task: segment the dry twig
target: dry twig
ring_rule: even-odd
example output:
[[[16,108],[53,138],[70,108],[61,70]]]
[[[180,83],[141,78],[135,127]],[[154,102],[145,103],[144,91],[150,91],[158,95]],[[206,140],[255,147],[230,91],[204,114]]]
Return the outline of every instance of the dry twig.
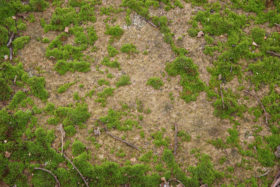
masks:
[[[15,34],[13,32],[12,35],[11,35],[7,44],[7,47],[10,47],[15,36]]]
[[[221,84],[220,85],[220,93],[222,101],[222,105],[223,109],[225,108],[223,94]]]
[[[246,90],[244,92],[254,97],[260,105],[264,113],[265,117],[265,122],[268,126],[268,114],[264,106],[259,98],[255,95]]]
[[[256,177],[259,178],[267,175],[272,171],[268,169],[265,173],[258,176]]]
[[[177,124],[175,122],[174,126],[175,130],[174,144],[174,155],[176,155],[177,149],[177,145],[178,141],[177,143],[178,128]]]
[[[49,170],[42,168],[37,167],[33,169],[38,170],[39,170],[49,173],[51,175],[52,175],[56,182],[56,187],[60,187],[60,183],[56,175],[55,175]]]
[[[124,140],[123,140],[120,138],[116,136],[115,136],[112,134],[108,132],[107,131],[106,129],[106,134],[107,134],[113,138],[124,143],[129,146],[139,151],[140,151],[140,149],[134,145]]]
[[[10,49],[10,58],[8,59],[12,60],[13,58],[13,51],[12,47],[8,48]]]
[[[280,54],[273,51],[267,51],[265,52],[269,54],[280,58]]]
[[[86,180],[85,179],[85,178],[79,170],[74,164],[66,155],[67,154],[63,154],[64,158],[68,161],[79,174],[87,187],[89,187],[89,186]]]
[[[107,134],[113,138],[124,143],[130,147],[131,147],[139,151],[141,151],[138,147],[124,140],[123,140],[120,138],[108,132],[107,129],[106,125],[101,121],[98,119],[97,121],[101,123],[104,127],[104,129],[106,133]]]
[[[61,123],[58,127],[58,129],[61,133],[61,153],[63,156],[63,148],[64,144],[65,132],[63,128],[63,126]]]
[[[170,178],[168,181],[169,184],[171,181],[175,181],[179,183],[182,187],[185,187],[183,183],[179,180],[175,178]]]

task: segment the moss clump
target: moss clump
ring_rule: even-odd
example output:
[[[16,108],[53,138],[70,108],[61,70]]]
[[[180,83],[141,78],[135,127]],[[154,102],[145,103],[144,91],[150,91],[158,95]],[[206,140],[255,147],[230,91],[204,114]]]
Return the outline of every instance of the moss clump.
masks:
[[[99,87],[100,86],[104,85],[108,85],[109,87],[110,83],[110,82],[104,79],[99,79],[98,82]]]
[[[47,99],[49,95],[46,89],[45,88],[45,78],[43,77],[32,77],[28,79],[27,83],[30,87],[31,93],[35,96],[43,100],[46,100]]]
[[[113,95],[115,89],[113,88],[106,88],[101,92],[97,93],[98,98],[95,100],[97,102],[103,104],[101,105],[105,107],[106,105],[107,99],[108,97]]]
[[[106,25],[106,29],[105,34],[110,35],[111,35],[111,40],[118,39],[123,35],[124,31],[119,25],[116,26],[112,26]]]
[[[153,142],[157,147],[163,146],[167,147],[169,145],[170,141],[171,140],[167,137],[164,137],[163,134],[163,132],[159,131],[156,132],[151,134],[152,138],[154,139]]]
[[[75,84],[77,82],[69,82],[71,83],[66,83],[60,86],[57,90],[58,93],[63,93],[68,90],[71,86]]]
[[[89,62],[81,61],[70,61],[60,60],[56,63],[55,68],[55,69],[60,75],[64,75],[64,74],[69,71],[74,72],[78,71],[79,72],[86,72],[90,71],[90,64]]]
[[[265,84],[273,84],[280,85],[280,62],[279,58],[275,57],[266,57],[262,60],[258,61],[259,62],[249,64],[249,69],[253,74],[250,78],[251,80],[255,85],[257,89],[262,85]]]
[[[191,141],[191,135],[190,135],[186,132],[181,130],[179,131],[178,132],[177,136],[180,137],[181,140],[184,141],[188,142]]]
[[[117,49],[110,45],[109,44],[107,48],[108,54],[111,58],[112,57],[116,56],[119,52]]]
[[[147,84],[148,85],[154,88],[154,89],[158,89],[157,90],[161,88],[164,84],[162,80],[158,77],[152,77],[148,79]]]
[[[138,52],[135,45],[127,43],[128,44],[123,44],[121,48],[121,52],[126,53],[130,55],[134,53],[137,53]]]
[[[86,148],[84,144],[78,140],[75,140],[72,145],[72,154],[75,156],[77,156],[81,154],[85,151]]]
[[[26,93],[22,91],[18,91],[13,97],[10,103],[9,104],[9,108],[12,109],[17,108],[20,103],[27,98],[27,97]]]
[[[44,0],[30,0],[30,5],[33,11],[44,11],[48,6],[49,5],[48,2],[47,2]]]
[[[106,66],[113,68],[120,68],[120,64],[117,60],[113,61],[109,61],[111,60],[107,57],[104,57],[104,58],[101,63]]]
[[[183,88],[183,92],[181,93],[181,97],[187,102],[194,101],[200,92],[204,90],[204,86],[203,82],[199,79],[198,74],[198,69],[197,67],[190,58],[183,56],[178,56],[173,62],[169,63],[166,65],[166,69],[167,73],[171,76],[175,76],[180,75],[181,79],[180,84],[181,84]]]
[[[22,49],[30,40],[30,36],[22,36],[17,38],[13,41],[14,53],[16,54],[18,50]]]
[[[56,119],[60,122],[62,122],[64,126],[70,126],[81,125],[86,122],[89,117],[90,117],[90,113],[88,112],[88,108],[86,104],[79,104],[79,103],[75,105],[77,106],[71,107],[59,107],[55,110],[54,114]]]
[[[109,113],[105,116],[100,118],[99,121],[105,124],[108,129],[116,128],[117,129],[123,131],[132,130],[133,127],[138,125],[138,122],[134,120],[130,119],[123,119],[124,113],[122,112],[110,109],[108,112]]]
[[[0,101],[4,101],[9,99],[11,96],[12,90],[5,80],[6,79],[0,78],[0,88],[1,86],[0,93]]]
[[[126,86],[127,85],[131,84],[130,79],[131,78],[127,75],[122,75],[118,80],[116,83],[116,87]]]

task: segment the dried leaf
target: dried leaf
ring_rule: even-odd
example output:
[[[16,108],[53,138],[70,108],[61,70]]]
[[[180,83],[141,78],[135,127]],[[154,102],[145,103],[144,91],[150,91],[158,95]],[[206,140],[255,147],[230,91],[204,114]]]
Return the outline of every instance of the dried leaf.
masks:
[[[197,38],[199,38],[203,36],[204,36],[204,32],[203,31],[199,31],[197,35]]]
[[[64,32],[68,33],[69,31],[69,27],[65,27]]]

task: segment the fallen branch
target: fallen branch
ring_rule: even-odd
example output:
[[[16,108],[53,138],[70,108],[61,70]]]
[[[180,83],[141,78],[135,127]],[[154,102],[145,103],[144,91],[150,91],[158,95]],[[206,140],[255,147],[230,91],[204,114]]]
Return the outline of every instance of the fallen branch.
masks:
[[[222,101],[222,105],[223,109],[225,108],[223,94],[221,84],[220,85],[220,93]]]
[[[120,138],[116,136],[115,136],[112,134],[108,132],[107,133],[107,129],[106,131],[105,129],[106,133],[107,134],[113,138],[124,143],[129,146],[139,151],[140,151],[140,149],[134,145],[124,140],[123,140]]]
[[[265,122],[268,126],[268,114],[264,106],[259,98],[255,95],[250,93],[250,92],[246,90],[243,92],[245,92],[254,97],[260,105],[264,113],[265,117]]]
[[[82,174],[79,170],[69,158],[64,154],[63,153],[64,158],[68,161],[79,174],[87,187],[89,187],[88,183],[87,182]]]
[[[183,183],[179,180],[175,178],[170,178],[168,181],[169,184],[171,181],[175,181],[179,183],[179,185],[180,183],[182,187],[185,187]]]
[[[107,131],[107,127],[106,126],[103,122],[98,119],[96,120],[101,123],[104,127],[104,129],[106,133],[107,134],[113,138],[124,143],[130,147],[131,147],[139,151],[141,151],[138,147],[124,140],[123,140],[120,138],[116,136],[115,136]]]
[[[12,35],[11,35],[7,44],[7,47],[10,47],[15,36],[15,34],[13,32]]]
[[[263,174],[256,177],[258,178],[268,175],[271,171],[272,170],[268,170]]]
[[[176,122],[174,125],[175,131],[174,144],[174,155],[176,155],[177,149],[177,142],[178,128]]]
[[[274,181],[271,186],[272,187],[277,187],[280,183],[280,178],[278,178],[275,180]]]
[[[12,47],[8,48],[10,49],[10,58],[8,59],[12,60],[13,58],[13,51]]]
[[[265,52],[269,54],[280,58],[280,54],[272,51],[267,51]]]
[[[38,170],[39,170],[49,173],[51,175],[52,175],[56,182],[56,187],[60,187],[60,183],[56,175],[55,175],[49,170],[42,168],[37,167],[33,169]]]
[[[61,133],[61,153],[63,156],[63,148],[64,144],[65,132],[63,128],[63,126],[61,123],[58,127],[58,129]]]

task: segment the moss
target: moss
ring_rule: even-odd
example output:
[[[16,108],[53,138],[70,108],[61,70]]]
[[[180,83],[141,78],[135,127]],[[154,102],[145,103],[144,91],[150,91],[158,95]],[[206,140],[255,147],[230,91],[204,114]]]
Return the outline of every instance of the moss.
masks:
[[[31,6],[33,11],[43,11],[48,7],[49,3],[44,0],[30,0],[30,6]]]
[[[106,106],[107,100],[108,97],[113,95],[115,89],[113,88],[106,88],[101,92],[97,93],[98,98],[95,100],[97,102],[102,104],[102,106]]]
[[[31,93],[35,96],[43,100],[47,100],[47,99],[49,96],[49,94],[45,88],[45,78],[43,77],[32,77],[28,79],[27,83],[30,87]]]
[[[154,89],[158,89],[157,90],[161,88],[164,84],[162,80],[158,77],[152,77],[148,79],[147,84],[148,85],[154,88]]]
[[[55,111],[55,115],[63,124],[63,125],[67,126],[71,125],[72,126],[77,125],[81,125],[86,122],[89,117],[90,117],[90,113],[88,112],[88,108],[86,104],[81,104],[77,103],[76,106],[72,107],[58,107]]]
[[[6,79],[0,78],[0,87],[1,85],[0,94],[0,101],[4,101],[9,99],[11,96],[12,90],[10,86],[9,86],[5,80]]]
[[[122,75],[118,80],[116,83],[116,87],[126,86],[127,85],[131,84],[130,79],[131,78],[127,75]]]
[[[30,36],[22,36],[17,38],[13,41],[12,45],[13,44],[14,49],[14,53],[17,54],[17,51],[23,48],[30,40]]]
[[[99,79],[98,82],[99,87],[100,86],[105,85],[110,85],[110,82],[104,79]]]
[[[151,134],[152,138],[154,139],[153,142],[157,147],[163,146],[167,147],[169,145],[170,141],[170,139],[166,137],[164,139],[163,134],[163,132],[159,131],[156,132]]]
[[[83,153],[86,149],[85,145],[81,142],[79,140],[75,140],[72,145],[72,154],[75,156],[77,156]]]
[[[177,136],[181,138],[180,139],[184,142],[188,142],[191,141],[191,135],[188,134],[188,133],[181,130],[179,131],[178,132]]]
[[[113,26],[106,25],[106,29],[105,34],[110,35],[111,35],[111,39],[118,39],[123,35],[124,31],[119,25]]]
[[[99,121],[105,124],[108,129],[116,128],[117,129],[123,131],[132,130],[133,127],[138,125],[138,122],[134,120],[130,119],[125,119],[123,118],[124,114],[122,112],[110,109],[108,112],[109,113],[105,116],[100,118]]]
[[[120,68],[120,64],[117,60],[113,61],[109,61],[111,60],[107,57],[104,57],[104,58],[101,63],[106,66],[113,68]]]
[[[150,151],[142,155],[139,159],[139,160],[143,162],[148,163],[150,162],[153,155],[152,151]]]
[[[98,37],[94,28],[95,27],[88,27],[87,29],[88,37],[89,41],[87,42],[91,45],[93,45],[98,39]]]
[[[253,75],[250,78],[251,80],[255,85],[257,89],[264,84],[275,84],[280,85],[280,61],[278,58],[274,57],[266,57],[262,60],[258,61],[259,62],[249,64],[249,70],[252,71]]]
[[[22,91],[18,91],[13,97],[10,103],[9,102],[9,107],[10,109],[14,109],[18,107],[21,102],[27,98],[27,97],[26,93]]]
[[[109,44],[107,48],[108,54],[110,57],[114,57],[115,56],[119,53],[117,49],[110,45]]]
[[[138,52],[135,45],[127,43],[125,44],[123,44],[121,48],[121,52],[126,53],[130,55],[134,53],[137,53]]]
[[[166,65],[166,69],[167,73],[171,76],[175,76],[180,75],[181,77],[180,84],[181,84],[183,88],[183,92],[181,93],[181,97],[187,102],[194,101],[200,92],[204,90],[204,86],[203,82],[199,79],[198,74],[198,68],[193,62],[190,58],[183,56],[178,56],[173,62],[169,63]]]
[[[57,90],[58,93],[63,93],[68,90],[71,86],[75,84],[77,82],[69,82],[71,83],[66,83],[60,86],[59,87]]]
[[[64,74],[69,71],[74,72],[78,71],[79,72],[86,72],[90,71],[90,64],[89,62],[81,61],[68,61],[60,60],[56,63],[55,68],[55,69],[60,75],[64,75]]]

